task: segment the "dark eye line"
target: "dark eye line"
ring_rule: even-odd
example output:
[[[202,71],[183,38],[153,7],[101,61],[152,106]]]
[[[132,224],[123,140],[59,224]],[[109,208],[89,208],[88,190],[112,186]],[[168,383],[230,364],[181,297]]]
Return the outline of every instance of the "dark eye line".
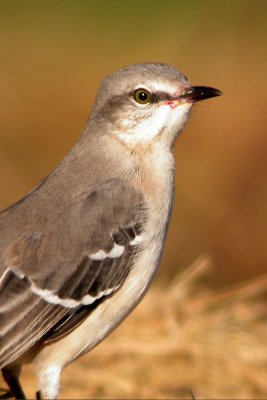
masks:
[[[172,100],[172,97],[168,94],[164,92],[159,92],[161,91],[157,92],[151,93],[151,104],[156,104],[161,102],[162,101],[167,101]],[[130,92],[130,97],[134,97],[134,95],[136,92],[136,90]]]
[[[153,94],[152,97],[154,103],[159,103],[159,102],[172,100],[172,97],[168,94],[164,92],[157,92]]]

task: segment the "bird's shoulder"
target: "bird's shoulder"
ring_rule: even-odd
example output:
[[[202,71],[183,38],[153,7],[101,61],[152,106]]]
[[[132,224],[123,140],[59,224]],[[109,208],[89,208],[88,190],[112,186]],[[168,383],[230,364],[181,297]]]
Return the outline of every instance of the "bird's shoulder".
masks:
[[[7,267],[16,269],[42,283],[39,276],[42,271],[46,272],[45,281],[53,269],[53,276],[61,269],[70,273],[77,269],[77,265],[85,256],[95,260],[106,254],[119,254],[124,239],[131,242],[144,225],[147,217],[147,209],[142,194],[126,183],[119,179],[111,179],[91,188],[70,201],[64,201],[60,204],[54,205],[53,210],[48,206],[44,210],[42,202],[38,211],[38,201],[29,204],[24,216],[18,211],[16,217],[20,219],[19,226],[14,224],[14,231],[10,233],[12,227],[8,224],[7,234],[0,250],[3,273]],[[1,234],[5,237],[4,223]],[[16,207],[10,210],[16,215]],[[30,207],[36,208],[29,213]],[[8,220],[10,214],[6,214]]]
[[[37,340],[41,338],[58,323],[62,324],[63,317],[71,320],[71,326],[75,326],[82,317],[115,291],[122,285],[134,263],[134,258],[141,250],[146,219],[146,208],[141,194],[120,180],[111,180],[93,188],[66,207],[64,204],[55,211],[52,219],[51,214],[47,216],[46,224],[42,225],[32,222],[25,233],[22,223],[21,231],[17,232],[1,251],[2,276],[0,278],[0,335],[2,342],[1,362],[9,361],[17,357]],[[20,339],[20,347],[14,345],[12,331],[26,332]],[[27,332],[37,330],[31,339]],[[64,319],[64,329],[71,329]],[[35,325],[38,318],[40,322],[38,330]]]

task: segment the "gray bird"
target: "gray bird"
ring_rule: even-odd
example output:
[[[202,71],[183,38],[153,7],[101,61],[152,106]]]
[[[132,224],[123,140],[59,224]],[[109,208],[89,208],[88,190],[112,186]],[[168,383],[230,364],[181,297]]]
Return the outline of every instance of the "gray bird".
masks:
[[[185,76],[174,68],[165,64],[139,64],[128,66],[107,77],[101,85],[89,119],[81,139],[50,175],[46,178],[24,198],[0,213],[0,365],[4,378],[10,389],[10,394],[18,398],[26,398],[18,379],[22,365],[31,363],[38,378],[40,394],[46,399],[57,399],[59,394],[61,373],[67,365],[89,351],[103,340],[138,304],[151,284],[159,265],[172,209],[174,190],[174,169],[173,146],[187,119],[193,104],[198,101],[221,95],[220,91],[213,88],[192,86]]]

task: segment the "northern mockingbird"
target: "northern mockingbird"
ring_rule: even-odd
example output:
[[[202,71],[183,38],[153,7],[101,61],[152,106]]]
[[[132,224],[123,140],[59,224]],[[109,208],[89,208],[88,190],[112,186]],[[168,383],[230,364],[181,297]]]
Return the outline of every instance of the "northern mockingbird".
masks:
[[[140,64],[128,66],[110,75],[102,83],[85,130],[80,140],[49,176],[24,198],[0,213],[0,365],[5,380],[16,398],[25,398],[19,380],[21,365],[32,362],[37,375],[42,396],[48,399],[56,399],[59,394],[61,373],[64,367],[96,346],[127,316],[140,301],[149,287],[159,265],[172,209],[174,189],[174,160],[172,152],[175,140],[188,118],[191,107],[195,102],[220,95],[220,91],[213,88],[192,86],[184,75],[172,67],[165,64]]]

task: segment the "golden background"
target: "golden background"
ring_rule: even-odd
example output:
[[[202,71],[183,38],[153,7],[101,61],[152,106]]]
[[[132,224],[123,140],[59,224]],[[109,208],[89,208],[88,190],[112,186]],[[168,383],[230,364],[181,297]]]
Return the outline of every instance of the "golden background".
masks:
[[[176,162],[176,194],[174,210],[158,281],[162,285],[170,282],[200,255],[207,254],[212,268],[201,280],[210,288],[219,288],[257,277],[266,272],[267,250],[267,111],[267,2],[262,0],[217,1],[213,0],[163,1],[75,0],[40,1],[0,0],[0,209],[4,208],[25,194],[53,169],[79,138],[94,100],[101,78],[126,64],[151,61],[169,63],[184,72],[194,85],[208,85],[220,89],[225,96],[197,104],[183,135],[178,139],[175,150]],[[104,385],[102,392],[91,392],[91,396],[120,395]],[[208,394],[233,395],[234,391],[217,389]],[[150,397],[152,392],[145,393],[135,389],[126,393],[137,396],[141,393]],[[165,289],[159,292],[159,302],[165,304]],[[264,394],[265,388],[243,394]],[[169,393],[161,392],[161,397],[178,395],[176,391]],[[267,362],[265,358],[262,370],[266,372]],[[248,370],[248,376],[254,371],[251,366]],[[75,371],[75,363],[69,370]],[[90,381],[90,366],[87,373]],[[178,357],[174,365],[180,364]],[[78,394],[85,397],[88,392]]]

